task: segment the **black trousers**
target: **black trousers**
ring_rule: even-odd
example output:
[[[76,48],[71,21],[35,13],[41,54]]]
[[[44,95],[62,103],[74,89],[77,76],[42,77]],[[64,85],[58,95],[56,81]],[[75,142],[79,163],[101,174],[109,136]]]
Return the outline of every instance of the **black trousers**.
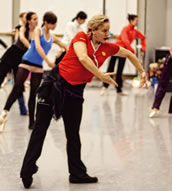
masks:
[[[8,73],[12,70],[13,70],[14,76],[15,78],[18,68],[18,66],[21,62],[22,57],[25,52],[26,51],[23,51],[16,46],[17,45],[13,45],[5,52],[0,61],[0,86],[4,80],[5,76],[6,78],[7,73]]]
[[[118,87],[115,86],[117,90],[118,94],[120,92],[122,92],[123,82],[122,78],[122,74],[125,64],[126,58],[119,57],[113,56],[110,59],[109,66],[108,64],[107,72],[114,72],[114,68],[116,63],[117,58],[119,60],[118,62],[118,66],[116,76],[116,81],[118,85]],[[107,88],[108,88],[109,84],[105,83],[103,83],[103,86]]]
[[[82,107],[83,101],[82,101],[76,97],[72,96],[70,92],[66,92],[63,100],[62,117],[64,122],[65,132],[67,140],[67,144],[66,148],[67,152],[69,173],[76,176],[80,176],[86,173],[86,167],[83,163],[81,159],[81,144],[79,132],[82,115]],[[50,124],[53,114],[52,100],[52,96],[50,95],[49,99],[43,102],[38,100],[35,126],[32,132],[27,150],[24,159],[20,175],[21,177],[25,177],[32,176],[35,170],[36,162],[40,156],[42,151],[44,140],[46,136],[47,130]],[[70,91],[72,91],[72,88],[78,91],[83,91],[83,86],[78,85],[74,86],[70,85]]]
[[[9,95],[9,96],[4,107],[4,110],[10,110],[13,104],[16,100],[18,98],[19,98],[23,91],[24,83],[27,78],[29,71],[23,68],[19,67],[19,68],[16,75],[15,83],[11,92]],[[31,79],[30,92],[28,104],[29,112],[29,125],[33,125],[35,116],[36,91],[38,88],[41,82],[42,78],[42,73],[32,73],[31,75]]]

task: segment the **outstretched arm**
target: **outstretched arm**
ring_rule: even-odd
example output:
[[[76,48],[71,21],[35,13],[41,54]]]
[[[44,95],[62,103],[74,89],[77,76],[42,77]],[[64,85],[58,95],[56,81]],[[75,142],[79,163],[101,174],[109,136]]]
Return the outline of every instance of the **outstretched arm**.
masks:
[[[144,69],[135,55],[128,50],[121,47],[120,48],[120,49],[116,55],[115,56],[125,57],[129,59],[130,61],[140,73],[140,86],[138,87],[143,87],[145,85],[146,88],[148,88],[146,74],[144,70]]]

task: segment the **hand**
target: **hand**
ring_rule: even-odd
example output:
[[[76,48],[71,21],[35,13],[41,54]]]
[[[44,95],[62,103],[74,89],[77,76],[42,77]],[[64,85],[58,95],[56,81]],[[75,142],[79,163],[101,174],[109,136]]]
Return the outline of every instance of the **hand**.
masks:
[[[139,88],[142,88],[145,84],[145,88],[149,89],[148,88],[147,80],[146,73],[145,72],[141,72],[140,75],[140,81]]]
[[[102,81],[109,84],[114,84],[117,88],[118,86],[118,84],[110,77],[116,73],[114,72],[110,72],[112,73],[103,73],[103,74],[101,78]]]

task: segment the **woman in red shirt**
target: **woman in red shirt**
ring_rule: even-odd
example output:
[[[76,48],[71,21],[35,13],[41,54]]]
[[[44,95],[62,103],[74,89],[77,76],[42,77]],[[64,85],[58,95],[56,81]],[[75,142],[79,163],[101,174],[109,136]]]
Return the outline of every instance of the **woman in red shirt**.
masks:
[[[68,157],[69,179],[69,183],[94,183],[98,181],[97,177],[88,176],[86,167],[81,160],[81,145],[79,132],[82,115],[83,93],[86,83],[91,81],[94,75],[104,82],[111,84],[118,85],[110,76],[114,73],[107,73],[105,74],[98,69],[103,63],[107,57],[114,55],[128,58],[141,74],[140,88],[146,83],[146,76],[143,68],[134,54],[127,50],[112,43],[106,42],[107,37],[108,39],[110,25],[109,20],[105,15],[97,15],[88,22],[89,35],[83,32],[79,32],[73,39],[71,43],[68,51],[62,61],[50,73],[46,78],[38,91],[37,115],[34,129],[33,129],[27,151],[23,163],[20,175],[24,184],[25,188],[29,188],[31,185],[33,180],[32,175],[37,172],[38,168],[36,162],[41,154],[43,143],[51,120],[54,114],[57,120],[61,116],[62,116],[64,123],[67,142],[67,153]]]
[[[136,15],[128,15],[128,19],[129,23],[126,27],[123,28],[118,38],[116,39],[115,44],[116,44],[121,47],[125,48],[129,50],[133,53],[135,53],[135,52],[131,45],[134,39],[139,38],[141,41],[141,46],[142,46],[141,50],[141,54],[143,57],[146,48],[146,44],[145,37],[142,33],[135,29],[138,23],[138,16]],[[118,66],[116,76],[116,82],[118,83],[118,87],[116,87],[117,93],[120,95],[128,95],[122,91],[123,82],[122,78],[122,74],[124,67],[126,59],[126,58],[121,57],[117,56],[112,56],[109,63],[107,70],[107,72],[113,72],[115,65],[117,59],[118,61]],[[101,95],[105,95],[104,94],[107,89],[109,85],[108,83],[103,83],[103,86],[101,91]]]

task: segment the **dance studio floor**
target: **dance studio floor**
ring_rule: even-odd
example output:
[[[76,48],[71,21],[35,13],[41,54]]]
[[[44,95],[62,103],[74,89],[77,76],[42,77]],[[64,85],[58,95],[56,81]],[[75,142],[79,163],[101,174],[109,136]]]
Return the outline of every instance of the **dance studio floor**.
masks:
[[[167,113],[170,96],[169,92],[163,101],[159,118],[149,119],[148,117],[153,99],[153,89],[148,90],[133,88],[128,84],[125,84],[125,89],[130,95],[122,97],[116,94],[112,86],[106,96],[100,96],[100,88],[88,86],[85,91],[85,97],[83,117],[80,131],[82,143],[82,158],[88,169],[88,174],[99,177],[99,182],[95,184],[76,185],[68,183],[68,174],[67,161],[65,147],[65,138],[63,124],[62,120],[56,121],[52,120],[46,139],[41,157],[38,162],[39,169],[38,173],[33,176],[34,180],[31,190],[36,191],[172,191],[172,117]],[[7,124],[4,133],[0,135],[0,191],[20,191],[25,190],[20,179],[19,174],[29,137],[31,132],[27,129],[28,121],[28,117],[19,115],[18,103],[15,103],[11,110]],[[2,109],[10,89],[12,85],[7,85],[4,89],[0,89],[0,111]],[[26,100],[28,96],[28,89],[25,93]]]

